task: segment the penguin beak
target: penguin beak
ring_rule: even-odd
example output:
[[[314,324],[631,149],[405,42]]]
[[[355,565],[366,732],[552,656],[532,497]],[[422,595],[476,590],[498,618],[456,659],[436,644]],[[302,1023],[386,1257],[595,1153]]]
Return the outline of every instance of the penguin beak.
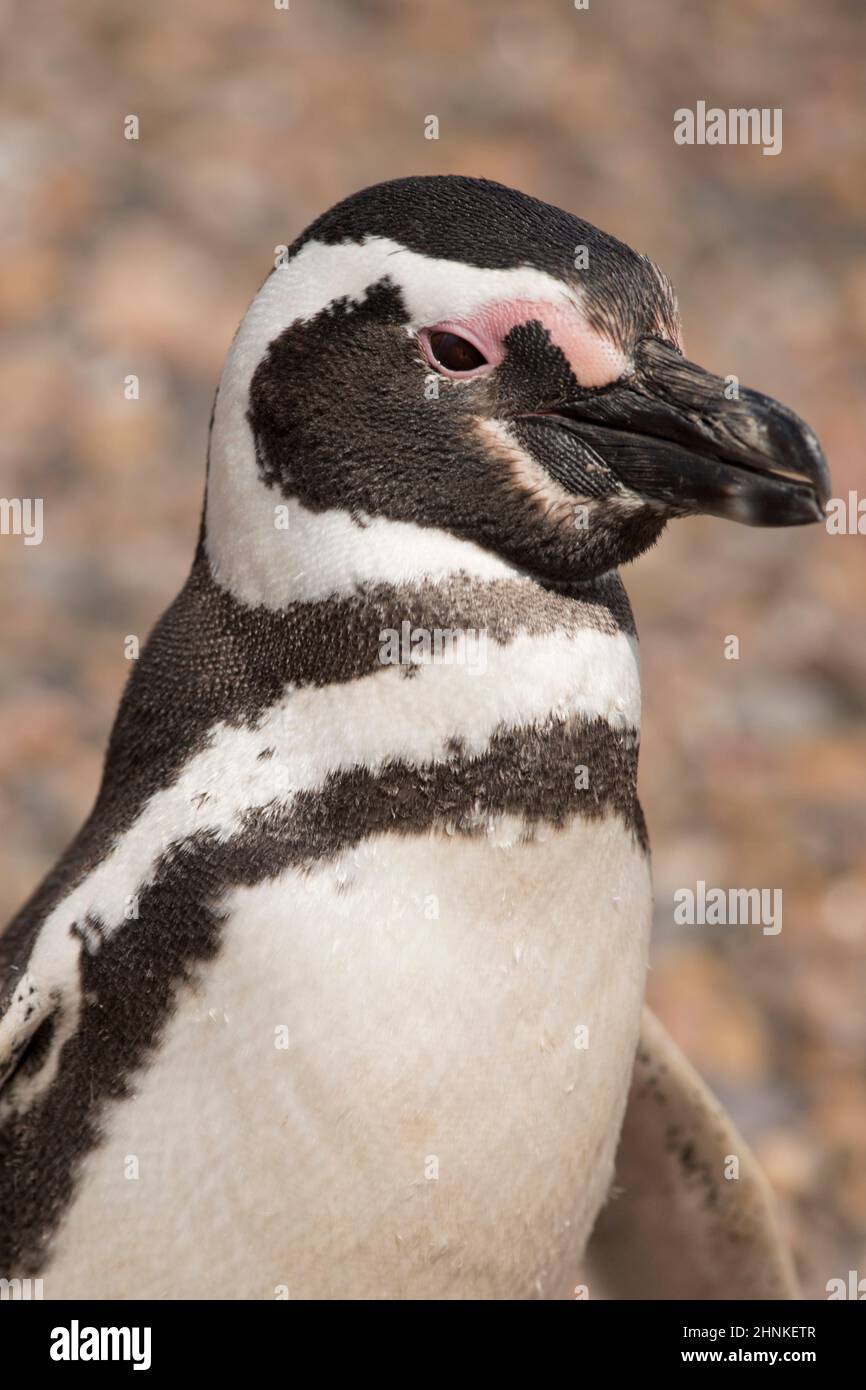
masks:
[[[709,513],[754,526],[792,526],[822,521],[831,486],[828,470],[819,442],[807,423],[776,401],[755,391],[736,388],[735,380],[715,376],[683,358],[674,347],[649,337],[637,344],[634,374],[610,387],[538,414],[552,415],[584,445],[581,461],[589,454],[598,458],[631,490],[660,505],[671,515]]]

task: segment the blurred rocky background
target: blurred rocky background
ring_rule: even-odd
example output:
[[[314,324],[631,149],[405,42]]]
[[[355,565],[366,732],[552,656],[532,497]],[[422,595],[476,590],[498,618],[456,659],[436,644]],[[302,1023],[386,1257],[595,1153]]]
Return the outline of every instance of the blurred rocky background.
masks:
[[[231,333],[281,245],[340,196],[373,181],[414,172],[460,172],[497,178],[574,211],[657,258],[678,287],[690,357],[789,403],[818,429],[832,466],[835,496],[866,495],[863,466],[866,347],[866,198],[863,84],[866,12],[855,0],[730,0],[721,7],[683,2],[522,0],[294,0],[282,11],[271,0],[79,1],[77,6],[3,5],[2,250],[0,257],[2,496],[44,498],[44,543],[0,536],[0,777],[2,918],[20,904],[79,825],[96,791],[105,739],[128,668],[123,638],[144,635],[183,581],[196,538],[211,398]],[[646,682],[641,791],[654,843],[657,915],[650,1001],[750,1136],[772,1180],[809,1297],[824,1297],[826,1280],[866,1269],[866,748],[865,535],[756,531],[706,519],[677,524],[626,576],[642,636]],[[684,147],[673,143],[674,109],[707,105],[783,108],[783,152],[770,158],[757,147]],[[783,931],[674,925],[673,892],[701,880],[712,886],[782,888]],[[124,139],[124,118],[138,115],[140,139]],[[128,375],[140,377],[140,400],[124,399]],[[424,138],[426,116],[439,117],[439,140]],[[739,637],[739,660],[724,657],[729,636]]]

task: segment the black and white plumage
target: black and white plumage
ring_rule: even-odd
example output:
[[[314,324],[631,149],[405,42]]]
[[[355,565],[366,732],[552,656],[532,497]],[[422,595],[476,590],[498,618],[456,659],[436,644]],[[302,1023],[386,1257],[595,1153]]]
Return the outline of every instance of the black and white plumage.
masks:
[[[721,383],[681,357],[673,292],[651,262],[571,215],[488,181],[449,177],[401,180],[361,192],[313,223],[255,298],[231,347],[214,408],[201,539],[188,582],[152,633],[121,702],[95,810],[68,851],[0,939],[0,1274],[42,1274],[47,1297],[310,1297],[569,1297],[608,1191],[638,1047],[651,899],[646,833],[635,790],[640,696],[635,629],[616,568],[652,544],[670,517],[705,510],[764,525],[817,520],[828,488],[815,437],[791,412],[750,391],[729,401]],[[652,1020],[647,1021],[623,1137],[621,1171],[649,1133],[654,1161],[643,1170],[688,1231],[672,1280],[709,1293],[739,1253],[737,1295],[775,1296],[790,1287],[760,1179],[747,1156],[735,1198],[723,1188],[722,1160],[739,1141]],[[484,633],[484,659],[382,664],[383,633]],[[631,1186],[598,1222],[599,1277],[616,1293],[618,1241],[638,1245],[647,1223],[628,1217]],[[653,1129],[660,1091],[683,1120],[677,1139]],[[629,1250],[629,1277],[644,1268],[663,1297],[657,1253]]]

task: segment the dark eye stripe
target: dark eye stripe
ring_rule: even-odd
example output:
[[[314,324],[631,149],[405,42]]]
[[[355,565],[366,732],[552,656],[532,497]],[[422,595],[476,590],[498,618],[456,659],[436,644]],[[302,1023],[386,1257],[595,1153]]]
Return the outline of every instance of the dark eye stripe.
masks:
[[[448,370],[456,372],[470,371],[485,364],[487,360],[473,344],[455,334],[445,331],[439,331],[429,334],[429,341],[432,352],[437,362]]]

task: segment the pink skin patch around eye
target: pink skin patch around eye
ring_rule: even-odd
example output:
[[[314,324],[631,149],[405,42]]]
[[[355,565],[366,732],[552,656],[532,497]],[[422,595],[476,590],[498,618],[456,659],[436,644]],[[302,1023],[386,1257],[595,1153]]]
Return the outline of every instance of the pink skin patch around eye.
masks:
[[[630,358],[583,320],[576,306],[560,306],[548,301],[519,300],[492,303],[470,317],[444,320],[419,332],[419,340],[425,355],[438,372],[456,379],[465,379],[487,374],[500,364],[505,355],[504,339],[513,328],[532,321],[540,322],[549,332],[551,340],[563,352],[579,384],[586,387],[605,386],[617,380],[630,368]],[[467,372],[453,372],[437,362],[429,341],[429,335],[435,332],[449,332],[464,338],[478,349],[486,359],[485,364]]]

